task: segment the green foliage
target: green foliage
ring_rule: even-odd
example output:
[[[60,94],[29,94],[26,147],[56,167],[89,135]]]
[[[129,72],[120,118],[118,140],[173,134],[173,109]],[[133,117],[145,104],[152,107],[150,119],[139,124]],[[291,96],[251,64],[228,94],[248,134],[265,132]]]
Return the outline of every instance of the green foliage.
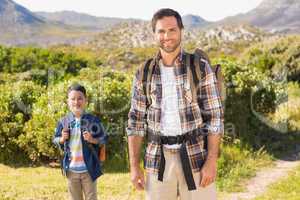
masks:
[[[87,110],[100,117],[110,136],[110,141],[107,148],[108,152],[109,162],[114,164],[122,162],[120,168],[127,166],[127,144],[125,130],[130,101],[132,75],[137,66],[141,65],[146,59],[154,55],[157,49],[152,47],[148,48],[133,48],[99,49],[95,51],[86,47],[54,47],[50,49],[30,48],[8,48],[0,46],[0,84],[3,84],[3,94],[1,98],[1,112],[1,134],[6,136],[0,139],[2,143],[9,143],[9,151],[4,152],[3,156],[22,148],[32,160],[51,159],[57,156],[57,152],[51,141],[57,121],[68,112],[66,104],[66,88],[73,82],[78,82],[84,85],[88,91],[89,102]],[[221,64],[225,80],[227,86],[225,108],[225,126],[232,124],[233,132],[226,130],[230,135],[233,143],[238,137],[241,145],[233,148],[240,148],[242,152],[249,147],[257,150],[264,146],[269,150],[268,144],[273,148],[282,148],[274,140],[278,140],[277,132],[259,117],[276,122],[283,122],[285,118],[280,118],[288,113],[288,119],[291,119],[290,130],[298,130],[299,124],[297,108],[287,112],[277,105],[283,102],[286,95],[285,82],[291,80],[299,80],[299,42],[299,37],[294,36],[274,41],[257,44],[250,48],[238,59],[226,57],[219,57],[212,62]],[[7,84],[11,82],[18,82],[20,79],[36,88],[29,92],[40,91],[41,96],[35,94],[31,97],[25,92],[19,97],[27,104],[33,105],[32,112],[28,114],[15,110],[15,89]],[[220,55],[218,45],[208,50],[213,55]],[[188,51],[193,52],[197,44],[186,44]],[[238,45],[232,48],[244,49],[245,45]],[[46,85],[47,89],[33,84]],[[225,162],[224,167],[232,164]],[[14,122],[8,126],[7,121]],[[295,88],[293,94],[298,94]],[[240,160],[249,158],[245,156]],[[297,105],[297,101],[291,104]]]
[[[234,141],[229,144],[227,143],[223,144],[221,150],[221,156],[218,161],[218,179],[217,184],[220,190],[231,192],[235,192],[240,191],[244,188],[242,188],[241,180],[254,176],[257,169],[271,164],[272,158],[261,148],[260,150],[256,151],[248,147],[242,146],[239,139],[235,139]]]
[[[23,152],[20,148],[18,144],[18,137],[23,133],[23,129],[25,122],[31,118],[32,114],[31,109],[32,109],[32,105],[39,97],[43,91],[43,87],[37,86],[33,82],[29,81],[23,81],[13,84],[15,85],[7,84],[2,84],[0,88],[0,136],[1,134],[0,141],[0,161],[10,162],[13,157],[12,155],[19,155]]]
[[[277,61],[276,60],[272,55],[271,53],[262,51],[263,50],[256,48],[254,48],[249,51],[249,57],[246,59],[250,62],[248,64],[252,67],[259,69],[260,71],[264,73],[268,71],[270,71]]]
[[[285,124],[288,126],[288,130],[291,131],[299,131],[300,129],[300,85],[296,83],[289,83],[288,86],[288,101],[285,102],[279,105],[277,110],[276,111],[272,116],[273,121],[276,123],[281,124]]]
[[[233,129],[229,134],[231,137],[240,139],[242,145],[247,145],[255,149],[259,149],[265,145],[267,151],[274,148],[272,140],[278,137],[276,130],[273,130],[273,125],[269,116],[269,114],[275,112],[278,101],[284,96],[285,92],[282,87],[282,83],[273,81],[268,74],[268,72],[265,73],[259,69],[248,65],[242,64],[233,59],[227,58],[222,58],[220,59],[214,60],[214,63],[220,63],[222,67],[222,71],[225,79],[225,85],[227,85],[226,100],[224,103],[225,109],[225,127],[229,125],[228,129]]]
[[[47,92],[42,95],[33,107],[33,117],[25,124],[25,133],[20,140],[20,144],[27,152],[32,160],[38,160],[44,156],[51,158],[54,158],[57,154],[56,150],[52,143],[52,139],[56,125],[59,119],[67,113],[66,98],[66,91],[68,86],[73,82],[78,82],[85,86],[87,90],[89,104],[87,108],[88,111],[100,117],[107,131],[110,135],[110,142],[107,148],[110,159],[117,158],[124,161],[125,151],[127,145],[124,139],[125,135],[124,128],[126,122],[129,106],[131,77],[119,72],[109,71],[98,69],[84,69],[80,72],[79,76],[68,81],[63,82],[48,88]]]
[[[268,73],[277,79],[282,79],[286,78],[293,81],[300,81],[299,76],[300,78],[300,36],[299,35],[295,36],[291,36],[279,38],[272,39],[258,44],[253,46],[246,51],[242,57],[241,55],[241,60],[246,64],[258,69],[264,73]]]
[[[46,49],[34,48],[29,47],[25,48],[9,48],[0,46],[0,72],[13,73],[28,72],[32,80],[40,84],[46,84],[49,80],[54,81],[61,80],[68,75],[76,75],[80,69],[88,66],[88,61],[74,54],[67,54],[60,51],[50,51]]]

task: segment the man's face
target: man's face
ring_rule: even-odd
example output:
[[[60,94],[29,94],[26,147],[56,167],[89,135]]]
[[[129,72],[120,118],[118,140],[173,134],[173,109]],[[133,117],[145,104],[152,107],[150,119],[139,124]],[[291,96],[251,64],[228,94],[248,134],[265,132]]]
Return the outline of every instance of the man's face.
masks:
[[[178,48],[179,48],[181,41],[181,31],[179,27],[178,26],[176,18],[173,16],[169,16],[171,17],[162,17],[164,18],[158,20],[155,27],[155,31],[154,36],[155,34],[155,39],[161,49],[162,50],[168,53],[172,53],[173,52]]]

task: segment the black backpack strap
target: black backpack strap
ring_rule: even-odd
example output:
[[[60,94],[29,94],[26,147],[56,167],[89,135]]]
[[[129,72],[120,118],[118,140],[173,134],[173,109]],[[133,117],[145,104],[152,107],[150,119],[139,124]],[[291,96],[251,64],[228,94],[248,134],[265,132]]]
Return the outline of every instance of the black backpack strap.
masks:
[[[196,76],[195,73],[195,68],[193,63],[194,61],[194,55],[190,54],[187,53],[185,59],[187,60],[185,61],[187,68],[186,66],[187,72],[187,80],[189,81],[190,87],[192,94],[192,98],[193,102],[197,103],[197,86],[199,81]]]
[[[199,87],[200,81],[205,74],[205,62],[201,61],[201,58],[196,54],[188,54],[187,52],[186,57],[187,73],[187,77],[189,81],[191,88],[192,95],[193,97],[193,101],[199,104],[198,99],[198,94],[199,96],[201,95],[200,93],[201,91]]]
[[[146,96],[146,106],[148,107],[151,103],[150,91],[151,81],[152,76],[155,63],[155,59],[151,58],[146,61],[142,69],[141,68],[142,76],[143,91]]]

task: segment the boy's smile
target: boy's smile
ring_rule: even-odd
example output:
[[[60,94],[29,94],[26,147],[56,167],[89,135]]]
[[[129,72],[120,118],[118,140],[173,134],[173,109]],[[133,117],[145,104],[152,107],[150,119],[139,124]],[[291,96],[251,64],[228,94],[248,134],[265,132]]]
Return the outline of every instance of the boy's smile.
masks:
[[[68,95],[68,99],[67,101],[69,109],[71,110],[76,117],[80,117],[80,116],[86,105],[86,98],[83,93],[79,91],[73,90],[74,91],[70,91]]]

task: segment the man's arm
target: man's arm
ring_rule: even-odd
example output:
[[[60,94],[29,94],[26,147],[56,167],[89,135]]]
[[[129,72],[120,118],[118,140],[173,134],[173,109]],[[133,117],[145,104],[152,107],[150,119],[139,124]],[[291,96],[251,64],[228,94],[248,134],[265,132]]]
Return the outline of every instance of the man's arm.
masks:
[[[224,131],[223,116],[223,111],[220,94],[218,87],[217,80],[215,76],[208,63],[206,63],[205,70],[205,77],[201,81],[200,85],[201,89],[201,104],[200,106],[204,123],[207,131],[208,137],[208,153],[206,161],[201,171],[201,177],[200,186],[204,187],[215,181],[217,173],[217,161],[219,152],[220,140],[222,135]]]
[[[131,135],[133,136],[128,136],[129,155],[130,166],[131,168],[135,168],[139,167],[140,159],[140,152],[143,140],[143,137],[135,135]]]
[[[144,136],[146,132],[145,128],[146,120],[146,95],[144,94],[143,85],[139,71],[138,71],[133,82],[132,96],[131,103],[131,107],[128,116],[128,125],[126,131],[127,131],[128,139],[129,156],[130,162],[130,168],[131,180],[136,189],[140,190],[144,189],[144,184],[145,184],[143,172],[139,165],[140,161],[140,153],[143,140]]]
[[[144,189],[144,185],[145,183],[144,179],[144,175],[140,167],[140,152],[143,140],[143,137],[135,135],[131,135],[133,136],[128,136],[129,156],[130,164],[131,180],[136,189],[140,190]]]

